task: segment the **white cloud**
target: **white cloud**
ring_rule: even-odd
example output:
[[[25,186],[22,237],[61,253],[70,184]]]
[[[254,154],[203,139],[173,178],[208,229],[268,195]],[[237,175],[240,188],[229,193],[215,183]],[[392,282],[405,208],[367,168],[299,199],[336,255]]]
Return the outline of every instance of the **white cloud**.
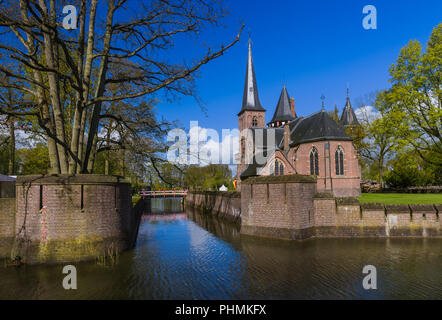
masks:
[[[198,164],[204,166],[210,164],[222,164],[235,165],[234,156],[239,150],[238,138],[239,134],[238,129],[223,129],[221,133],[213,129],[194,126],[189,131],[189,140],[190,144],[189,149],[189,163]]]
[[[381,116],[380,112],[376,110],[373,106],[364,106],[355,110],[355,113],[357,118],[360,123],[370,123],[381,117]]]

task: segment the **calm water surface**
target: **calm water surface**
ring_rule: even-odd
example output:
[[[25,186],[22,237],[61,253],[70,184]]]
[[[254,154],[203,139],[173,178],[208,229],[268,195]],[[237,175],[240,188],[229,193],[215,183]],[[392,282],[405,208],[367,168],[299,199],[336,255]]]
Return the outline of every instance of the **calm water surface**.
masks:
[[[0,299],[7,299],[317,299],[442,299],[442,239],[337,239],[309,240],[301,242],[280,241],[240,236],[238,227],[188,210],[183,213],[178,200],[163,200],[157,199],[152,202],[153,214],[143,216],[136,248],[121,255],[117,264],[111,267],[99,265],[94,262],[76,263],[78,275],[78,289],[66,291],[62,287],[62,265],[48,266],[27,266],[19,268],[10,268],[0,265]],[[378,275],[378,290],[365,291],[362,287],[363,267],[369,264],[376,266]]]

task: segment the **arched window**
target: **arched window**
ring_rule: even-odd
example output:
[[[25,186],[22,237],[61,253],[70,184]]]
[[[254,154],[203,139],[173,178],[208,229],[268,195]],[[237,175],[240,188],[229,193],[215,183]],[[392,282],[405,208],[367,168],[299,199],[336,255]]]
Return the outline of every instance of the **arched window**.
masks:
[[[275,160],[275,175],[278,176],[279,174],[279,161],[277,160]]]
[[[258,120],[256,116],[254,116],[252,120],[252,125],[253,127],[257,127],[258,125]]]
[[[284,166],[282,162],[281,161],[280,166],[279,173],[280,175],[284,175]]]
[[[336,171],[336,175],[344,175],[344,154],[342,149],[340,146],[336,149],[335,156],[335,161]]]
[[[319,165],[318,152],[316,148],[314,147],[313,147],[310,153],[310,174],[313,175],[319,175]]]

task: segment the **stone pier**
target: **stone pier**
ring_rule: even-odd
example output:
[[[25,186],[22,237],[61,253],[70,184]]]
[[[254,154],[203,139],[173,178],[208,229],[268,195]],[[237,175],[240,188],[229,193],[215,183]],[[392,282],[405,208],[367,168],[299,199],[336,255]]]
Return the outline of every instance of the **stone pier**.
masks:
[[[134,246],[136,240],[141,214],[144,209],[143,203],[138,204],[132,209],[130,183],[121,176],[89,175],[82,175],[18,176],[16,184],[15,212],[9,210],[8,214],[0,218],[0,237],[8,241],[13,238],[11,253],[12,258],[18,256],[26,263],[51,263],[89,260],[104,256],[117,254]],[[5,228],[2,219],[7,219],[12,227]]]

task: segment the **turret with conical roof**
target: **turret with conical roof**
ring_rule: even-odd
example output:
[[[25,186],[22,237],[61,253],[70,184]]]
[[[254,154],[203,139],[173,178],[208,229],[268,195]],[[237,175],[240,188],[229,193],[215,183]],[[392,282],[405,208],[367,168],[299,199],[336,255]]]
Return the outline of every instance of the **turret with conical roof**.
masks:
[[[359,124],[357,118],[350,101],[349,94],[349,90],[347,87],[347,98],[345,106],[343,112],[341,116],[340,122],[344,127],[353,126],[358,126]]]
[[[283,88],[281,92],[277,106],[275,112],[271,121],[269,122],[268,126],[273,127],[278,127],[295,119],[295,118],[292,114],[291,106],[290,102],[290,98],[284,83]]]

